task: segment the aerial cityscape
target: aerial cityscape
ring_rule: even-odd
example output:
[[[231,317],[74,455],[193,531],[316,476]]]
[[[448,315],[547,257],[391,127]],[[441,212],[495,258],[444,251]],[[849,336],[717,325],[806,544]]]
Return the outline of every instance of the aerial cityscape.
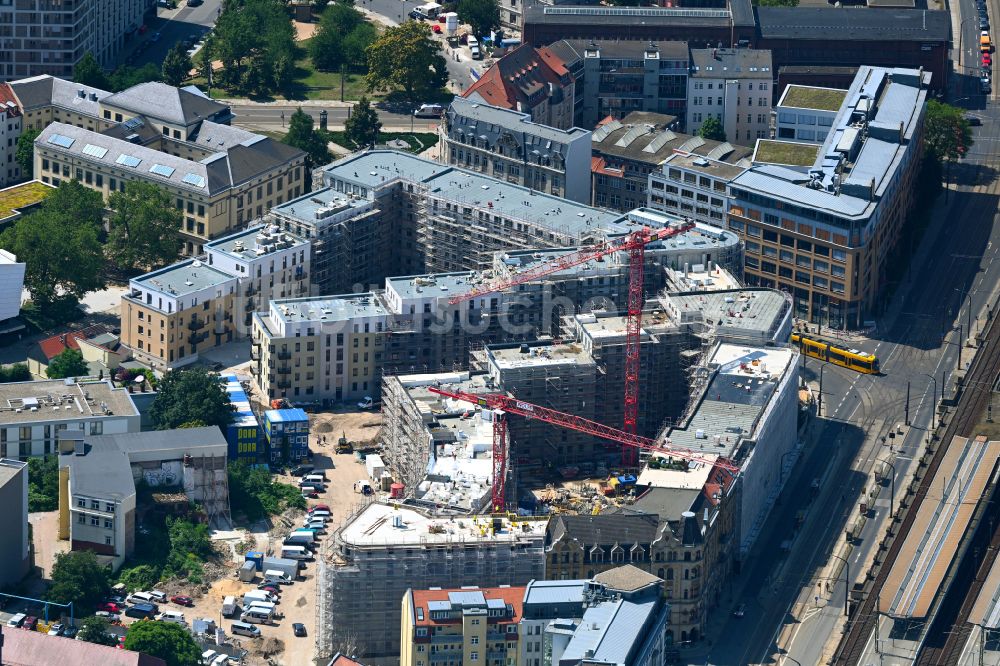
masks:
[[[0,666],[823,666],[1000,666],[1000,428],[993,419],[1000,383],[1000,103],[992,86],[994,0],[0,0],[0,259],[0,546]]]

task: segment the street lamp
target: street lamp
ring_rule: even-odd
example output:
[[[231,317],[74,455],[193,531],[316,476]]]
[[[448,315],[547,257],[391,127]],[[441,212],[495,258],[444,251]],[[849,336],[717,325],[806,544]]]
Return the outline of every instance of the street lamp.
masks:
[[[972,300],[973,290],[967,290],[963,292],[963,290],[959,288],[955,288],[954,290],[967,297],[967,329],[966,327],[967,335],[971,338],[972,336]]]
[[[848,605],[850,581],[849,568],[849,561],[846,559],[837,555],[831,554],[831,557],[839,560],[845,564],[845,582],[844,605],[844,613],[846,617],[848,614]]]
[[[891,485],[890,490],[890,519],[892,519],[894,512],[895,483],[896,470],[893,464],[886,460],[881,460],[880,462],[889,466],[892,471],[890,478]]]
[[[932,394],[932,430],[936,429],[936,413],[937,409],[936,405],[937,383],[935,376],[925,373],[919,373],[923,376],[928,377],[932,381],[934,386]],[[943,384],[942,386],[942,402],[943,400]]]

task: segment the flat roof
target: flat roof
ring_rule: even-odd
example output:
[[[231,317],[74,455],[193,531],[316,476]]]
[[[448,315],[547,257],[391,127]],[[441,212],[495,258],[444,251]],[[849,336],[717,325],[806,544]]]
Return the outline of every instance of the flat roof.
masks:
[[[293,323],[327,321],[348,321],[356,317],[366,317],[385,316],[389,314],[382,302],[373,291],[364,293],[317,297],[310,297],[295,299],[277,299],[271,301],[270,313],[285,323]]]
[[[478,274],[472,270],[462,272],[427,274],[411,276],[401,276],[386,278],[386,290],[390,289],[405,299],[418,298],[432,298],[441,297],[468,292],[476,286],[474,280]]]
[[[580,579],[581,580],[531,580],[525,589],[525,593],[523,602],[525,606],[532,604],[580,604],[582,609],[585,591],[588,586],[588,581]]]
[[[776,329],[785,316],[790,305],[784,293],[771,289],[739,289],[728,291],[699,291],[668,294],[661,298],[661,302],[670,314],[680,323],[711,323],[720,331],[731,333],[741,330],[764,334]]]
[[[98,437],[96,441],[84,439],[84,455],[77,455],[73,452],[64,453],[59,456],[59,467],[70,467],[70,490],[73,495],[84,495],[117,500],[123,499],[135,494],[135,484],[128,455],[115,442]]]
[[[126,388],[114,388],[109,380],[78,383],[71,379],[52,379],[24,382],[0,383],[0,425],[22,423],[70,420],[82,418],[96,418],[138,416],[139,413]]]
[[[627,317],[617,314],[609,314],[594,312],[585,312],[573,316],[573,320],[579,331],[584,333],[586,337],[596,342],[619,339],[624,341],[627,327]],[[642,315],[640,333],[647,336],[669,331],[676,331],[676,326],[663,311],[655,310],[649,311],[644,311]],[[658,301],[647,301],[647,304],[651,303],[655,305]],[[646,305],[643,309],[648,310],[650,305]]]
[[[234,414],[234,425],[245,427],[254,427],[259,426],[256,416],[253,412],[247,395],[238,377],[233,374],[220,376],[220,381],[224,386],[231,403],[235,409]]]
[[[27,462],[22,462],[14,459],[0,458],[0,487],[2,487],[12,479],[18,476],[21,470],[26,470],[27,466]]]
[[[35,180],[1,189],[0,192],[0,219],[4,219],[13,215],[19,210],[42,202],[56,187]]]
[[[588,5],[560,5],[552,6],[539,3],[526,4],[523,11],[525,24],[570,24],[584,26],[594,26],[630,24],[642,24],[667,27],[679,26],[706,27],[752,26],[754,22],[750,2],[730,0],[727,8],[704,8],[626,7],[616,7]]]
[[[576,127],[560,129],[531,121],[531,114],[478,102],[456,95],[449,106],[447,112],[453,126],[449,126],[449,132],[458,129],[471,132],[472,136],[488,133],[477,125],[484,122],[489,128],[488,134],[496,136],[501,128],[565,145],[574,140],[583,138],[589,135],[591,131]]]
[[[307,245],[308,241],[302,239],[290,233],[280,231],[276,225],[257,225],[211,242],[205,245],[206,251],[213,251],[229,255],[243,261],[251,261],[279,250],[285,250]]]
[[[840,109],[847,94],[847,90],[831,88],[790,84],[785,88],[777,107],[811,109],[835,112]]]
[[[664,169],[670,166],[675,166],[725,180],[731,180],[741,174],[750,164],[749,159],[753,153],[750,149],[740,148],[730,153],[730,157],[739,156],[733,162],[711,159],[699,154],[675,152],[666,158],[663,163]]]
[[[302,408],[285,408],[279,409],[267,410],[264,415],[265,419],[269,422],[273,423],[282,422],[308,422],[308,415]]]
[[[111,444],[127,454],[148,453],[166,453],[179,456],[185,452],[193,453],[200,449],[220,451],[226,452],[227,443],[223,434],[218,426],[205,426],[201,427],[169,429],[86,437],[86,442],[97,445]]]
[[[938,490],[925,496],[889,573],[879,599],[879,612],[898,618],[927,618],[932,604],[942,590],[945,576],[966,533],[973,515],[988,486],[995,483],[995,467],[1000,455],[1000,441],[987,441],[984,435],[972,440],[962,437],[953,438],[929,487]]]
[[[815,163],[820,153],[822,146],[818,144],[780,140],[758,139],[752,158],[753,163],[775,164],[788,166],[809,167]]]
[[[577,663],[626,664],[631,653],[644,641],[648,623],[657,611],[658,599],[639,602],[618,599],[597,603],[587,608],[561,658],[559,663]]]
[[[467,370],[458,372],[399,375],[395,377],[404,388],[418,410],[423,416],[457,414],[462,414],[472,409],[469,403],[448,398],[430,391],[430,387],[447,385],[450,390],[471,393],[481,393],[494,392],[498,390],[490,376],[484,373],[471,374]]]
[[[968,622],[974,624],[994,630],[1000,628],[1000,558],[996,558],[993,563],[969,616]]]
[[[184,296],[236,280],[235,276],[210,266],[198,259],[189,259],[131,279],[133,285],[141,287],[170,296]]]
[[[591,365],[595,363],[591,355],[578,343],[567,343],[555,344],[544,342],[539,344],[528,344],[528,351],[523,353],[520,344],[504,345],[490,345],[486,347],[487,353],[492,363],[500,370],[505,370],[547,365]]]
[[[388,150],[370,150],[350,155],[321,168],[323,174],[356,183],[371,189],[397,179],[420,182],[430,178],[439,173],[451,170],[453,167],[405,152]]]
[[[372,203],[366,199],[362,199],[339,192],[329,187],[307,194],[270,209],[275,214],[307,224],[314,225],[322,223],[324,215],[333,216],[341,212],[353,209],[359,212],[372,207]]]
[[[668,289],[679,292],[702,292],[725,291],[736,291],[740,289],[740,283],[730,272],[716,265],[710,270],[700,264],[695,267],[702,270],[694,270],[690,268],[686,271],[667,267],[668,281]]]
[[[719,456],[711,453],[703,455],[704,462],[680,460],[676,468],[662,467],[654,469],[646,465],[641,472],[637,480],[637,485],[660,488],[668,488],[701,491],[707,483],[715,462]],[[651,456],[665,462],[669,459],[669,454],[655,453]],[[668,518],[676,518],[675,515]]]
[[[493,531],[493,518],[473,516],[468,518],[435,518],[424,512],[404,507],[396,507],[376,502],[367,506],[342,528],[339,538],[346,544],[355,547],[380,547],[398,545],[408,545],[421,546],[462,542],[471,545],[478,543],[516,543],[525,538],[539,539],[544,537],[547,520],[519,519],[512,522],[507,517],[499,518],[499,530]]]
[[[432,439],[432,452],[427,467],[427,475],[419,483],[414,496],[421,501],[465,511],[478,511],[491,492],[492,469],[493,425],[489,417],[493,413],[471,408],[467,403],[465,412],[474,412],[471,417],[465,418],[460,414],[437,417],[435,425],[427,427]]]
[[[695,78],[723,78],[728,77],[773,79],[771,50],[766,50],[742,48],[738,49],[728,48],[712,48],[696,49],[692,48],[691,53],[691,76]]]
[[[873,10],[850,7],[835,8],[817,7],[756,7],[759,35],[764,39],[826,40],[847,41],[895,41],[946,42],[951,39],[950,16],[946,10]]]
[[[750,347],[721,342],[710,355],[709,363],[720,367],[706,388],[685,428],[670,428],[666,433],[666,444],[727,457],[731,457],[742,439],[753,437],[760,421],[781,380],[791,367],[798,354],[794,349],[773,347]]]

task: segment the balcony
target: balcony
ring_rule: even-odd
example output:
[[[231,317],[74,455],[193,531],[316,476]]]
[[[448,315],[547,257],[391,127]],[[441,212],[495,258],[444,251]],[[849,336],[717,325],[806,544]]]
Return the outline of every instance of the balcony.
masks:
[[[197,317],[193,317],[187,324],[187,328],[192,331],[196,331],[200,330],[206,326],[207,322],[202,319],[198,319]]]
[[[209,336],[208,332],[200,334],[194,333],[188,336],[187,340],[188,344],[197,345],[201,342],[207,339]]]
[[[295,273],[295,274],[293,279],[297,281],[302,280],[304,280],[308,278],[308,272],[302,271]]]
[[[245,306],[245,311],[247,312],[253,312],[256,304],[254,300],[255,299],[249,298],[251,299],[248,299]]]
[[[283,390],[291,388],[291,382],[287,380],[282,380],[278,382],[277,381],[277,386],[279,389],[283,389]]]
[[[290,373],[291,369],[289,366],[283,366],[276,368],[276,372],[280,375],[286,375]]]
[[[280,351],[276,353],[276,357],[280,360],[291,360],[291,352],[287,351]]]
[[[251,347],[251,351],[250,356],[251,360],[255,361],[259,361],[261,357],[260,350],[256,347]]]
[[[252,364],[251,363],[249,371],[250,371],[251,376],[252,375],[256,376],[259,372],[256,365]]]

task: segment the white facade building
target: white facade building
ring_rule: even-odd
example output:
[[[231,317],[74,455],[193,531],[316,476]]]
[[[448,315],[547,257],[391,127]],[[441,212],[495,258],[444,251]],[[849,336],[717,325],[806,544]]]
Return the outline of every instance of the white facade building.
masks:
[[[787,85],[776,107],[776,138],[781,139],[823,144],[831,130],[835,118],[847,94],[847,90],[797,85]]]
[[[691,49],[691,68],[688,80],[687,132],[696,134],[705,120],[712,116],[721,121],[728,141],[746,145],[758,138],[770,138],[770,117],[772,106],[772,82],[774,77],[771,61],[771,52],[766,49]]]
[[[0,292],[0,322],[16,317],[19,313],[25,272],[25,264],[17,262],[15,255],[0,248],[0,284],[4,285]]]

